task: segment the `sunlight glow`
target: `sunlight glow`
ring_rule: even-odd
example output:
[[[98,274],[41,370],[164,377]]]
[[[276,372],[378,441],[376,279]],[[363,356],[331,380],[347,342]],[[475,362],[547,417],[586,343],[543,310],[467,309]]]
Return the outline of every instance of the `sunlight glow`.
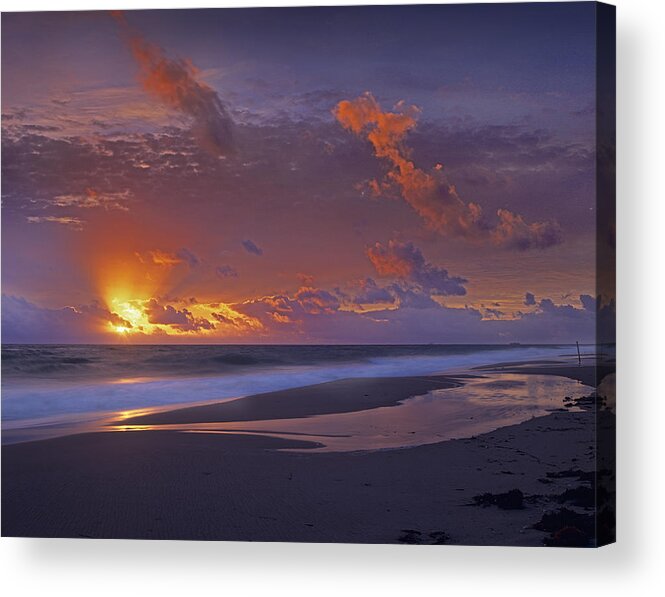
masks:
[[[121,323],[111,322],[110,327],[115,334],[126,335],[140,332],[151,333],[158,327],[149,322],[148,315],[145,313],[143,305],[145,301],[137,300],[128,301],[114,298],[110,302],[110,310],[115,313],[121,318],[131,325],[124,325]]]
[[[260,330],[263,326],[260,321],[237,311],[229,305],[221,303],[202,303],[187,301],[164,301],[155,298],[127,299],[114,297],[107,301],[108,308],[114,317],[107,325],[110,332],[117,336],[128,338],[132,336],[144,335],[148,336],[156,334],[162,336],[199,337],[227,337],[231,335],[241,335],[247,332]],[[151,310],[156,308],[161,309],[169,308],[171,315],[176,318],[171,321],[156,321]]]
[[[126,334],[130,332],[131,328],[115,325],[111,323],[110,322],[110,327],[115,333],[120,334]]]

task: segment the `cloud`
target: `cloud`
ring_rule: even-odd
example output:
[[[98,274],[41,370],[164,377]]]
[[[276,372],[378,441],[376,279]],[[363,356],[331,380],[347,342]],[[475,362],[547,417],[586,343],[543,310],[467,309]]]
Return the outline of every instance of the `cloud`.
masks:
[[[110,311],[94,300],[90,305],[70,306],[55,309],[40,307],[22,297],[2,294],[2,342],[21,343],[64,343],[99,342],[108,340],[108,324],[129,328],[133,325],[116,313]]]
[[[528,306],[532,306],[536,304],[535,296],[534,294],[530,292],[526,292],[525,295],[524,304]]]
[[[100,301],[94,301],[90,304],[77,307],[74,310],[79,313],[88,315],[101,321],[110,323],[115,326],[131,329],[133,326],[131,322],[114,312],[101,305]]]
[[[109,341],[110,325],[131,329],[135,341],[155,342],[155,334],[167,334],[175,340],[195,337],[204,341],[218,341],[220,337],[250,338],[252,342],[377,343],[466,343],[470,342],[503,343],[515,341],[526,343],[560,343],[589,342],[614,338],[615,306],[613,301],[602,305],[587,295],[581,295],[582,308],[569,304],[556,304],[549,298],[541,299],[536,309],[515,319],[501,319],[501,313],[494,313],[492,309],[456,308],[444,306],[415,291],[400,289],[408,296],[397,306],[364,312],[350,311],[337,293],[319,288],[302,287],[292,295],[284,294],[263,297],[232,305],[215,304],[175,305],[163,299],[154,298],[140,303],[140,307],[154,329],[138,327],[96,301],[86,305],[56,309],[39,307],[22,297],[2,295],[2,329],[4,342],[29,343],[49,342],[62,343],[91,343]],[[376,289],[376,285],[368,281],[367,290]],[[396,284],[389,292],[400,292]]]
[[[579,298],[585,310],[594,311],[599,307],[599,301],[595,298],[589,295],[580,295]]]
[[[367,250],[367,254],[379,276],[397,279],[413,283],[429,293],[442,296],[451,295],[461,296],[466,294],[465,284],[468,280],[457,276],[450,276],[447,270],[427,262],[419,249],[412,242],[402,243],[391,240],[386,247],[379,242]]]
[[[437,303],[421,292],[401,289],[405,296],[396,299],[400,305],[378,310],[358,312],[332,302],[324,309],[308,309],[296,295],[276,295],[248,301],[233,306],[236,310],[260,321],[263,325],[262,334],[264,341],[279,341],[329,343],[466,343],[470,342],[489,343],[506,343],[515,341],[525,343],[555,343],[594,342],[600,314],[568,304],[556,305],[548,298],[540,302],[543,307],[514,319],[502,319],[504,313],[491,308],[482,309],[449,307]],[[401,291],[397,284],[385,289],[391,293]],[[606,306],[608,320],[613,314],[613,306]]]
[[[246,251],[252,254],[259,256],[263,256],[263,249],[258,246],[251,240],[247,239],[242,241],[242,245]]]
[[[87,209],[101,207],[108,210],[113,209],[128,211],[126,203],[131,195],[128,191],[110,193],[108,192],[100,192],[91,188],[87,188],[83,194],[64,194],[55,196],[50,204],[57,207],[71,207]]]
[[[601,343],[616,343],[616,306],[614,298],[607,300],[600,295],[596,297],[583,294],[578,297],[584,310],[589,313],[594,315],[596,320],[596,342]]]
[[[186,248],[182,248],[174,252],[170,252],[159,249],[149,251],[144,255],[137,253],[136,255],[141,262],[148,261],[155,265],[168,267],[180,265],[184,264],[191,268],[197,267],[200,263],[200,259],[190,250]]]
[[[504,312],[498,309],[486,307],[484,309],[484,317],[487,318],[501,319],[505,314]]]
[[[193,252],[186,248],[181,248],[175,254],[177,258],[181,260],[181,262],[186,263],[191,269],[199,265],[200,261],[199,259]]]
[[[53,223],[69,227],[78,231],[82,230],[84,221],[77,217],[69,216],[27,216],[27,221],[32,224],[49,223]]]
[[[505,209],[498,209],[497,213],[499,220],[495,227],[490,231],[490,235],[495,244],[522,251],[530,249],[544,249],[561,243],[561,231],[558,225],[548,222],[526,223],[522,216]]]
[[[91,188],[87,188],[84,194],[62,194],[44,199],[29,199],[32,205],[41,205],[43,209],[55,208],[80,209],[104,208],[106,210],[113,210],[129,211],[126,203],[130,196],[129,191],[114,193],[101,193]],[[70,215],[63,216],[59,215],[44,215],[42,216],[27,216],[26,220],[32,224],[51,223],[63,225],[78,231],[83,230],[85,220],[76,216]]]
[[[386,289],[395,296],[399,308],[422,309],[436,308],[440,304],[432,299],[432,295],[428,291],[418,287],[407,284],[402,282],[390,285]]]
[[[191,316],[190,312],[186,309],[180,310],[175,309],[173,306],[169,305],[162,306],[156,299],[151,299],[145,304],[144,309],[150,323],[168,325],[187,325]]]
[[[266,327],[272,328],[276,325],[280,328],[285,325],[301,326],[304,322],[315,318],[319,321],[323,322],[338,312],[341,306],[342,302],[337,294],[324,289],[302,286],[291,296],[284,294],[271,295],[249,300],[233,306],[234,309],[244,314],[257,319]]]
[[[124,14],[120,11],[113,11],[112,15],[120,27],[123,35],[139,68],[139,78],[144,90],[170,108],[174,109],[192,118],[193,122],[193,132],[201,146],[215,155],[226,156],[234,151],[233,135],[234,124],[226,107],[214,90],[198,78],[198,69],[187,59],[169,59],[160,47],[148,41],[135,29],[129,25]]]
[[[161,305],[157,299],[152,298],[144,304],[143,309],[150,323],[158,325],[167,325],[176,327],[182,331],[210,330],[215,328],[214,324],[208,320],[202,317],[195,317],[188,308],[177,309],[171,305]]]
[[[220,312],[214,312],[210,315],[219,323],[236,327],[240,324],[238,321]]]
[[[354,295],[352,300],[353,304],[358,305],[390,304],[394,304],[396,299],[394,293],[391,293],[389,289],[385,287],[380,287],[373,278],[368,277],[358,283],[359,291]]]
[[[424,289],[416,284],[407,280],[399,280],[381,287],[373,278],[368,277],[351,285],[349,292],[336,291],[345,306],[349,307],[354,311],[356,306],[365,309],[369,307],[378,307],[390,309],[403,308],[425,309],[439,306],[439,302],[434,301],[429,290]]]
[[[216,268],[216,272],[219,277],[223,278],[227,278],[231,277],[235,278],[238,277],[238,272],[232,266],[224,264],[226,265],[221,265]]]
[[[328,291],[311,287],[301,287],[294,296],[294,300],[298,302],[304,311],[309,314],[313,314],[330,313],[337,310],[340,306],[340,299]]]
[[[501,208],[497,212],[498,222],[492,226],[484,217],[482,208],[478,203],[464,201],[459,195],[455,186],[448,181],[441,164],[437,164],[430,173],[415,166],[403,144],[407,133],[416,126],[419,109],[399,102],[396,112],[385,112],[369,92],[352,101],[345,100],[338,103],[333,113],[342,126],[357,135],[367,138],[373,146],[376,157],[387,161],[391,167],[386,182],[371,181],[371,188],[374,194],[381,195],[392,185],[396,185],[403,198],[423,219],[430,228],[442,234],[480,241],[488,240],[496,245],[519,250],[542,249],[561,243],[561,233],[559,225],[554,222],[527,223],[522,216]]]
[[[313,275],[299,272],[296,275],[297,278],[303,286],[312,286],[314,285],[314,281],[315,279]]]

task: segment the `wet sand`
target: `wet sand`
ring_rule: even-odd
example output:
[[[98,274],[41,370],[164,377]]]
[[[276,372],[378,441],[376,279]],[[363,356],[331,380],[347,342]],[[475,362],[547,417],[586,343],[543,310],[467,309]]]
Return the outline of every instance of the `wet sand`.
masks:
[[[488,366],[476,367],[475,369],[480,375],[484,372],[519,373],[525,373],[543,375],[555,375],[577,380],[591,387],[596,387],[606,375],[613,373],[616,367],[611,363],[605,364],[603,363],[596,366],[586,365],[579,366],[562,364],[555,361],[537,361],[526,363],[499,363]]]
[[[576,472],[591,472],[596,467],[596,411],[591,405],[577,412],[561,411],[476,437],[402,449],[336,453],[309,453],[312,442],[255,435],[218,435],[161,431],[92,433],[2,447],[2,535],[9,536],[127,538],[383,543],[447,543],[493,545],[542,545],[549,534],[532,528],[546,512],[568,507],[588,520],[591,512],[556,497],[582,486]],[[429,386],[452,382],[449,378],[401,378],[388,398],[386,380],[347,381],[355,390],[343,407],[351,410],[355,399],[364,398],[363,410],[370,404],[392,404]],[[260,413],[265,420],[271,408],[261,396],[251,397],[246,410],[236,403],[234,413],[224,403],[163,413],[173,422],[230,417]],[[311,402],[312,387],[278,393],[291,414],[336,412],[328,402],[343,400],[339,381],[334,389],[317,387],[317,399]],[[518,488],[524,499],[516,509],[473,500],[475,496],[504,493]],[[292,405],[287,395],[296,395]]]
[[[245,421],[284,419],[338,413],[352,412],[396,405],[411,396],[423,394],[436,389],[451,388],[462,384],[464,376],[455,378],[446,376],[372,378],[346,379],[291,389],[259,394],[221,403],[177,409],[124,419],[122,424],[137,425],[148,425]]]

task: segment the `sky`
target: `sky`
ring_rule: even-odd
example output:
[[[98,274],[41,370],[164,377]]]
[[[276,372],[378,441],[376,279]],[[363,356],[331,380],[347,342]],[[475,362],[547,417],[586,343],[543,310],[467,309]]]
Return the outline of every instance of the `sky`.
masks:
[[[99,343],[557,343],[593,340],[598,317],[613,305],[596,298],[595,109],[595,8],[589,3],[136,11],[2,14],[2,342]]]

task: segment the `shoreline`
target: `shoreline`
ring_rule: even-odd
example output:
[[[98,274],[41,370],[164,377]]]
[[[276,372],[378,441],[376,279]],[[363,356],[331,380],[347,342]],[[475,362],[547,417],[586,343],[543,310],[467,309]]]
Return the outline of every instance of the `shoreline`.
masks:
[[[465,375],[433,375],[427,376],[364,378],[350,378],[247,396],[211,404],[178,408],[123,419],[122,423],[128,425],[155,425],[177,423],[193,423],[271,420],[307,417],[319,415],[346,413],[395,406],[402,400],[437,389],[444,389],[462,386]]]
[[[519,373],[545,375],[553,375],[565,377],[579,381],[585,385],[596,388],[606,376],[615,372],[615,363],[605,362],[599,362],[594,365],[584,365],[564,364],[554,361],[528,361],[526,362],[515,362],[499,363],[474,367],[473,371],[481,372],[510,373]]]
[[[534,528],[547,508],[562,508],[557,496],[585,486],[574,471],[589,472],[596,469],[596,409],[587,407],[573,413],[564,409],[473,437],[395,449],[371,451],[314,453],[307,450],[314,442],[249,434],[223,435],[158,431],[90,433],[2,446],[2,535],[16,536],[387,543],[542,545],[548,534]],[[226,402],[157,413],[166,417],[230,415]],[[520,491],[520,507],[506,508],[494,504],[514,489]],[[394,394],[377,399],[367,396],[372,403],[396,402],[408,384],[405,380]],[[418,385],[449,384],[455,376],[441,376],[445,379],[416,378]],[[324,406],[308,404],[305,391],[294,403],[311,411]],[[253,397],[252,412],[268,412],[264,399]],[[563,502],[564,506],[589,521],[590,511]]]

